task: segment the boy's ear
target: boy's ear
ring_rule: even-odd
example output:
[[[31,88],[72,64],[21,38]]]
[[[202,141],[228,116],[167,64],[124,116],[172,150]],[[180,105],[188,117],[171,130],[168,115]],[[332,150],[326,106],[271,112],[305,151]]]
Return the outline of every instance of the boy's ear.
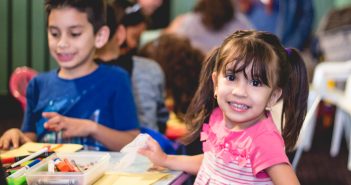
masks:
[[[95,39],[95,46],[96,48],[100,48],[104,46],[108,41],[109,36],[110,32],[110,29],[106,26],[104,26],[100,28],[96,34]]]
[[[114,39],[117,39],[118,46],[120,46],[125,42],[126,38],[126,30],[125,26],[121,25],[120,24],[116,30],[116,38]]]
[[[272,93],[269,101],[267,107],[271,107],[275,105],[279,100],[282,94],[282,89],[280,88],[276,89],[272,92]]]

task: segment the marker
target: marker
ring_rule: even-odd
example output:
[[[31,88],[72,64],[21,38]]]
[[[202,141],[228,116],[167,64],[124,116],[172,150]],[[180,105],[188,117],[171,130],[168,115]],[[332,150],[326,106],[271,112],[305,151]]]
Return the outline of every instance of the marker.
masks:
[[[74,167],[77,172],[81,172],[82,171],[78,166],[74,160],[71,160],[71,163]]]
[[[53,160],[49,160],[48,165],[48,172],[50,173],[54,173],[55,171],[55,164]]]
[[[29,160],[25,162],[24,162],[19,165],[20,168],[25,166],[29,164],[35,160]],[[42,158],[37,158],[40,159]]]
[[[23,175],[22,176],[14,178],[7,178],[8,185],[21,185],[26,184],[26,177],[27,176]]]
[[[10,176],[10,175],[15,173],[18,169],[9,169],[5,171],[6,177]]]
[[[70,166],[64,161],[63,161],[59,158],[55,158],[54,161],[54,163],[59,172],[70,172],[71,170]]]
[[[14,173],[7,177],[10,178],[15,178],[23,175],[26,171],[27,170],[31,167],[40,162],[41,160],[39,159],[37,159],[35,160],[29,164],[21,168]]]
[[[30,155],[25,155],[23,156],[11,157],[1,158],[2,165],[3,164],[7,164],[14,163],[23,159],[28,156]],[[36,157],[41,158],[45,158],[49,156],[54,153],[56,152],[46,152],[42,154],[41,154],[38,156]]]
[[[69,167],[70,168],[70,172],[79,172],[79,169],[66,158],[65,157],[64,161]]]
[[[1,163],[3,164],[7,164],[14,163],[23,159],[28,156],[30,155],[25,155],[23,156],[11,157],[1,158]],[[41,154],[38,156],[36,157],[44,158],[49,156],[54,153],[56,152],[46,152],[42,154]]]
[[[48,147],[46,147],[42,149],[22,159],[11,165],[12,168],[21,164],[22,163],[37,157],[42,154],[48,151]]]

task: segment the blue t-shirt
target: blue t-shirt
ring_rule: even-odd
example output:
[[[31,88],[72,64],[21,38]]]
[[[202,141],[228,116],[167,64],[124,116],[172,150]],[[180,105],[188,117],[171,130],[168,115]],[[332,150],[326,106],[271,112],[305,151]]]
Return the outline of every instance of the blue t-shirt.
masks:
[[[117,67],[100,64],[98,68],[89,75],[71,80],[63,79],[58,76],[58,70],[53,70],[49,72],[41,74],[31,80],[27,88],[27,106],[22,127],[22,132],[36,132],[39,142],[56,143],[74,143],[83,144],[85,149],[100,150],[106,150],[108,149],[91,137],[77,137],[66,139],[62,138],[60,132],[51,132],[43,128],[43,124],[48,120],[42,117],[42,112],[56,112],[65,116],[92,120],[109,128],[124,131],[139,128],[135,104],[132,93],[130,80],[128,74],[123,70]],[[118,140],[117,137],[112,139]]]

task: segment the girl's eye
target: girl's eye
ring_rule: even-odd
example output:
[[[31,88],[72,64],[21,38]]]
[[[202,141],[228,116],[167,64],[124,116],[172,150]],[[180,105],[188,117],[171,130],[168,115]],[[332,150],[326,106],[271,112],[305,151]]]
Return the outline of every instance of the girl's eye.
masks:
[[[253,80],[252,79],[251,84],[256,87],[262,86],[262,82],[259,80]]]
[[[226,77],[226,79],[230,81],[234,81],[235,80],[235,76],[232,74],[227,74]]]

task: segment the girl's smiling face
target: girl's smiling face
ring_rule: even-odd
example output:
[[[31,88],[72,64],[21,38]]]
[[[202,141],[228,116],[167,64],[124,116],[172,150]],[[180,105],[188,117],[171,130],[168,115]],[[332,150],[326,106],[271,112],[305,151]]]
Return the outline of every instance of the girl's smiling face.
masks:
[[[224,119],[227,127],[233,130],[241,130],[254,124],[265,117],[265,109],[274,105],[280,97],[281,93],[281,89],[273,90],[273,88],[266,85],[257,77],[251,74],[252,70],[252,63],[245,68],[244,71],[235,72],[234,65],[235,67],[235,61],[226,65],[224,73],[220,72],[221,73],[213,72],[212,77],[218,104],[223,112]]]

